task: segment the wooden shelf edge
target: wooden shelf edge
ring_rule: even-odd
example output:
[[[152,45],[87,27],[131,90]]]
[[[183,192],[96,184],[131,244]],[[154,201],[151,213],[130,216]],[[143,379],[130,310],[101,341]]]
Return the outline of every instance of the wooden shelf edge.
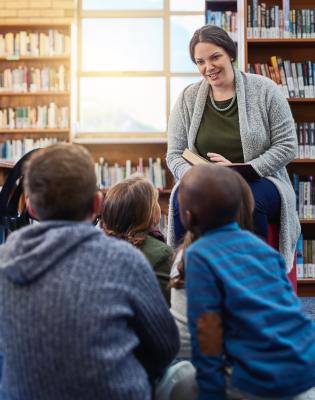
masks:
[[[51,129],[47,128],[39,129],[29,128],[31,129],[24,128],[22,129],[0,129],[0,134],[12,134],[23,133],[21,134],[28,133],[69,133],[70,131],[70,129],[69,128],[65,129]]]
[[[315,98],[287,98],[288,102],[291,103],[311,103],[315,102]]]
[[[3,96],[70,96],[70,92],[68,91],[47,91],[27,92],[1,92],[0,90],[0,97]]]
[[[167,138],[143,138],[139,137],[133,138],[92,138],[94,137],[88,138],[81,138],[77,137],[73,139],[73,142],[79,144],[88,144],[92,145],[103,144],[155,144],[167,144]]]
[[[303,279],[298,279],[297,281],[298,285],[312,285],[314,284],[315,286],[315,278],[307,278]]]
[[[315,46],[315,38],[250,38],[248,39],[247,40],[248,44],[276,44],[282,43],[285,44],[295,44],[299,43],[303,44],[307,43],[314,44]]]
[[[49,61],[60,60],[69,60],[70,58],[70,54],[68,55],[63,55],[43,56],[0,56],[0,61],[4,61],[8,62],[15,61],[40,61],[45,60]]]
[[[314,163],[315,165],[315,159],[294,159],[296,160],[292,160],[289,164],[289,165],[296,164],[312,164]]]
[[[315,219],[300,219],[300,223],[303,224],[315,224]]]
[[[11,168],[15,165],[15,162],[13,160],[1,159],[0,160],[0,168],[10,169]]]

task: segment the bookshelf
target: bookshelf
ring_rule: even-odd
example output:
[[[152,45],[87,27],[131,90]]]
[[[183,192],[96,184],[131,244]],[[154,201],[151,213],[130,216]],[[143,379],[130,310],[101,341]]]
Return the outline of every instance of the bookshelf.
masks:
[[[236,64],[239,69],[244,70],[244,8],[243,0],[205,0],[205,20],[207,24],[214,24],[219,26],[228,31],[231,37],[235,42],[237,46],[237,57]]]
[[[168,213],[168,206],[170,193],[174,183],[173,178],[166,166],[165,160],[167,148],[167,144],[166,140],[154,141],[140,139],[135,141],[114,139],[106,141],[105,140],[95,141],[94,142],[90,139],[86,142],[83,140],[77,139],[73,142],[83,145],[92,155],[95,162],[98,162],[100,158],[104,158],[111,166],[117,163],[124,167],[126,160],[130,160],[133,166],[138,165],[139,159],[143,159],[143,166],[147,168],[149,157],[154,159],[161,158],[162,168],[166,169],[166,183],[165,188],[159,191],[159,201],[161,208],[162,214],[166,216]]]
[[[47,144],[59,141],[70,141],[70,76],[71,62],[70,57],[71,25],[62,23],[43,24],[39,23],[33,24],[27,23],[25,24],[2,24],[0,28],[0,98],[1,102],[0,111],[0,158],[19,158],[33,147],[39,147],[38,139],[44,139]]]
[[[308,60],[315,64],[315,28],[307,23],[307,18],[313,18],[315,14],[315,0],[290,0],[290,10],[287,10],[289,2],[285,0],[244,0],[244,60],[247,71],[249,64],[270,64],[270,57],[275,56],[283,60],[288,60],[292,63],[302,63]],[[314,106],[315,98],[313,91],[309,98],[295,96],[288,98],[292,113],[297,124],[315,122]],[[303,177],[315,176],[315,159],[306,158],[295,160],[288,165],[288,171],[290,175],[296,174]],[[315,296],[315,278],[298,279],[298,296]],[[315,240],[315,218],[301,219],[302,234],[305,240]],[[313,77],[305,76],[303,69],[302,85],[314,84]],[[268,31],[260,28],[265,26],[270,27],[276,26]],[[265,25],[266,21],[271,16],[271,20]],[[266,4],[261,8],[261,2]],[[313,11],[300,11],[304,9]],[[291,24],[287,22],[290,18]],[[295,20],[295,24],[291,22]]]

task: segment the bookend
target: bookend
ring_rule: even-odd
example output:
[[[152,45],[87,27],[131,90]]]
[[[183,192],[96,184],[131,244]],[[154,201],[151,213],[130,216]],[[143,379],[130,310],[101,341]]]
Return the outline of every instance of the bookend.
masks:
[[[24,199],[23,178],[23,164],[28,160],[32,153],[39,149],[34,149],[23,156],[14,166],[9,173],[0,192],[0,243],[4,243],[11,232],[31,223],[31,219],[27,211]]]

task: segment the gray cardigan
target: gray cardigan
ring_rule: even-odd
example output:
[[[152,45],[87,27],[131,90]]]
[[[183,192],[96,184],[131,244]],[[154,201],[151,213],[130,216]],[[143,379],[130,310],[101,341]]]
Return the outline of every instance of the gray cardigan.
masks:
[[[281,202],[279,249],[285,258],[288,271],[292,268],[295,248],[300,231],[300,226],[297,214],[295,210],[296,206],[295,195],[285,166],[297,156],[297,138],[294,123],[289,105],[277,86],[272,80],[258,75],[244,73],[235,69],[235,78],[241,140],[245,163],[250,163],[261,176],[270,179],[276,186],[280,194]],[[205,80],[186,87],[179,97],[173,109],[169,120],[167,162],[169,168],[178,181],[191,166],[180,156],[186,147],[197,152],[194,144],[204,110],[209,90],[209,84]],[[168,239],[168,243],[174,246],[174,233],[172,199],[174,192],[174,188],[170,200]]]

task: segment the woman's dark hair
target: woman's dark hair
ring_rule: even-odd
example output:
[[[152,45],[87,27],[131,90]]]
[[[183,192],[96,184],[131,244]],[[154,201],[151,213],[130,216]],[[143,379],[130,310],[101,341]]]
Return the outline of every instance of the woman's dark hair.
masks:
[[[227,54],[231,57],[232,61],[236,60],[237,54],[237,50],[236,46],[234,42],[230,37],[225,30],[219,27],[212,25],[206,25],[196,30],[190,41],[189,49],[192,62],[196,64],[194,54],[195,52],[195,48],[198,43],[210,43],[222,48],[227,52]]]

